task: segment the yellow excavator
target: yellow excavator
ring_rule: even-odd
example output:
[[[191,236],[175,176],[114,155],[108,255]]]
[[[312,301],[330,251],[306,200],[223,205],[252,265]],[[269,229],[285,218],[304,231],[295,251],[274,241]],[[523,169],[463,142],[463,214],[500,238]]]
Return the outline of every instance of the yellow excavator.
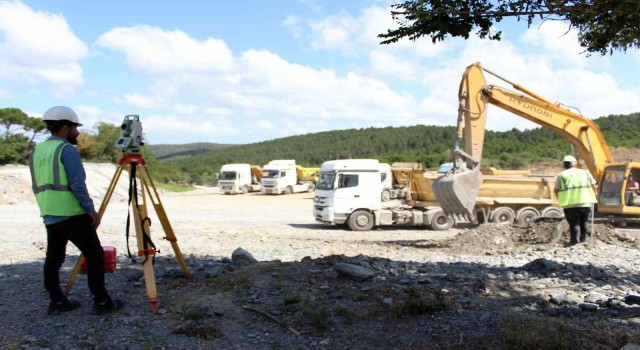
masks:
[[[598,126],[591,120],[559,103],[552,102],[486,69],[479,63],[474,63],[466,68],[459,87],[459,105],[453,167],[448,173],[434,181],[432,190],[445,213],[472,221],[477,223],[479,213],[476,208],[476,200],[482,179],[480,168],[484,139],[488,104],[492,104],[553,131],[569,142],[576,156],[582,160],[581,166],[586,166],[598,183],[598,202],[596,206],[596,217],[603,217],[610,221],[625,224],[629,221],[638,221],[640,217],[640,201],[634,201],[635,194],[625,191],[627,181],[630,177],[640,181],[640,162],[615,163],[608,146]],[[487,84],[484,76],[485,72],[505,82],[518,92]],[[465,150],[459,149],[463,138],[465,143]]]

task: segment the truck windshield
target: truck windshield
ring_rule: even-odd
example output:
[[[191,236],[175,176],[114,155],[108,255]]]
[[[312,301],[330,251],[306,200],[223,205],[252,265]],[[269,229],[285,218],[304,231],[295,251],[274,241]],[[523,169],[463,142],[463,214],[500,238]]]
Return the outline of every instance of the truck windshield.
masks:
[[[278,170],[264,170],[262,173],[262,177],[267,178],[279,178],[280,176],[280,171]]]
[[[224,171],[226,172],[221,172],[219,176],[219,180],[235,180],[236,178],[236,172],[232,171]]]
[[[320,173],[318,181],[316,187],[317,190],[331,190],[334,188],[335,174],[336,173]]]

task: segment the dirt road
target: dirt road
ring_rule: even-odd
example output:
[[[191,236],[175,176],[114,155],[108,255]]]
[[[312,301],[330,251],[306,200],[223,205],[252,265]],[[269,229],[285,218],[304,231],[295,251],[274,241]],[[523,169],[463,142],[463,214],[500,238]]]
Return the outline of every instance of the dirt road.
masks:
[[[354,255],[362,254],[400,260],[424,261],[427,253],[406,247],[382,244],[384,242],[398,242],[451,237],[456,231],[442,232],[408,228],[381,229],[368,232],[354,232],[315,222],[312,213],[313,193],[305,193],[286,196],[275,196],[258,194],[240,195],[222,195],[214,188],[202,188],[196,191],[184,193],[164,193],[159,196],[184,254],[207,255],[229,257],[236,248],[241,247],[250,252],[259,260],[275,260],[288,261],[299,260],[306,256],[321,257],[335,254]],[[22,249],[32,244],[43,249],[45,242],[45,233],[35,204],[0,205],[0,215],[4,218],[0,223],[0,264],[42,258],[44,251]],[[127,204],[123,199],[109,201],[99,232],[103,245],[115,245],[120,253],[126,250],[125,234],[126,230]],[[169,243],[161,239],[164,234],[155,212],[151,209],[150,216],[152,221],[151,234],[162,252],[169,253],[171,249]],[[130,244],[135,245],[132,226]],[[75,253],[71,247],[69,253]]]

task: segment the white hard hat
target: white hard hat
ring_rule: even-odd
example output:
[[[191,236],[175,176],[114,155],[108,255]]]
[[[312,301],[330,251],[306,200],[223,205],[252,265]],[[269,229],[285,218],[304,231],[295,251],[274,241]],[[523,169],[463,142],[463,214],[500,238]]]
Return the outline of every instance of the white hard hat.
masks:
[[[71,122],[77,124],[77,126],[82,126],[77,115],[71,108],[64,106],[56,106],[47,110],[44,114],[42,118],[45,121],[53,121],[66,120]]]
[[[577,163],[577,161],[575,157],[571,155],[566,155],[563,159],[563,163],[569,162],[572,163]]]

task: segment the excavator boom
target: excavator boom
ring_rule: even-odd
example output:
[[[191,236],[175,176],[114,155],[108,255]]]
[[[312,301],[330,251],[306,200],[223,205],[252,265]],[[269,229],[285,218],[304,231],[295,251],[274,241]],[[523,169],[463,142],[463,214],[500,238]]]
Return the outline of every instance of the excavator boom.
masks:
[[[606,166],[613,163],[613,159],[599,127],[592,121],[556,103],[550,101],[482,67],[480,63],[475,63],[467,67],[462,77],[458,94],[459,104],[456,139],[454,151],[454,168],[434,182],[433,191],[445,213],[464,217],[475,222],[474,204],[482,181],[480,170],[486,122],[487,104],[492,104],[553,131],[568,141],[581,157],[594,178],[600,179]],[[487,84],[483,72],[487,72],[511,85],[517,92]],[[460,142],[465,139],[465,151],[460,149]],[[466,162],[466,168],[459,165]]]

